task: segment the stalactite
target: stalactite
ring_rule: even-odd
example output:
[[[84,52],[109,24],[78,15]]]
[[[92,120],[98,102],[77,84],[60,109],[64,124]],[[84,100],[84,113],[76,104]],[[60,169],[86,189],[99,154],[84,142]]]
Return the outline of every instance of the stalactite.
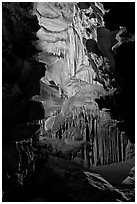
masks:
[[[110,133],[109,131],[110,137],[110,147],[111,151],[110,156],[110,163],[114,162],[113,161],[113,149],[112,138],[111,134],[112,136],[112,129],[110,125]]]
[[[119,159],[120,157],[119,161],[121,162],[122,160],[121,147],[121,135],[120,137],[121,133],[119,131],[119,139],[118,137],[119,141],[119,157],[120,155]]]
[[[57,138],[62,139],[66,138],[73,139],[75,138],[75,132],[79,131],[82,136],[84,141],[88,143],[84,145],[83,150],[83,154],[82,158],[84,166],[88,167],[89,168],[93,166],[108,165],[106,164],[116,163],[122,161],[124,161],[125,157],[125,149],[127,144],[127,140],[125,138],[125,134],[124,132],[120,133],[119,129],[113,124],[109,126],[103,127],[105,126],[100,126],[99,119],[94,117],[93,116],[93,112],[90,110],[88,110],[84,107],[80,107],[82,108],[76,109],[75,108],[73,113],[68,113],[64,121],[64,124],[61,124],[59,130],[52,134],[52,138]],[[40,126],[43,127],[43,120],[38,122],[42,125]]]
[[[90,121],[89,124],[89,132],[90,138],[91,140],[92,133],[91,135],[92,131],[92,116],[89,121]]]
[[[87,157],[87,165],[89,169],[90,167],[90,158],[89,154],[90,150],[90,143],[89,145],[90,140],[89,135],[89,131],[88,124],[86,124],[86,129],[85,127],[86,133],[86,143],[87,141],[86,145]]]
[[[115,149],[114,144],[114,138],[113,133],[114,129],[112,125],[111,131],[112,143],[112,163],[116,162],[114,160],[114,147]]]
[[[95,126],[96,130],[96,139],[97,153],[97,164],[98,166],[99,158],[99,141],[98,128],[98,124],[96,119],[96,128]]]
[[[110,130],[110,126],[108,126],[108,138],[109,152],[109,165],[111,162],[111,151],[112,153],[111,146],[111,139]]]
[[[113,163],[115,163],[115,145],[114,141],[115,137],[112,137],[113,145]],[[114,132],[114,127],[113,130]]]
[[[110,127],[108,125],[107,129],[108,141],[108,148],[109,146],[108,151],[108,165],[110,162],[111,151],[110,138],[111,140],[110,135]]]
[[[102,138],[102,166],[104,163],[104,138]]]
[[[124,161],[126,158],[126,148],[128,143],[128,139],[125,133],[125,131],[123,136],[124,142]]]
[[[123,139],[123,158],[125,162],[125,133],[124,131],[122,135]]]
[[[115,163],[114,150],[115,152],[114,140],[114,136],[113,131],[114,133],[114,127],[112,126],[111,132],[112,131],[111,135],[112,139],[112,153],[113,163]]]
[[[111,137],[110,143],[111,149],[111,153],[110,157],[111,159],[111,163],[113,163],[113,148],[112,139]]]
[[[116,138],[117,132],[116,125],[114,125],[113,135],[114,139],[114,159],[116,164],[117,162],[117,147],[116,149],[117,145],[116,142]]]
[[[107,131],[107,127],[106,127],[104,132],[105,136],[105,156],[106,164],[108,164],[108,148],[109,150],[108,142],[108,138]]]
[[[111,141],[112,153],[111,151],[112,163],[114,162],[113,158],[114,160],[113,155],[113,150],[114,152],[113,147],[114,149],[113,142],[113,136],[112,138],[113,132],[112,134],[113,130],[111,126]]]
[[[114,157],[115,163],[117,163],[117,158],[116,145],[116,135],[115,133],[114,142],[115,151],[114,154],[115,152]]]
[[[115,155],[116,155],[116,151],[114,150],[116,150],[115,145],[115,135],[113,138],[113,156],[114,164],[116,162]],[[114,128],[113,131],[114,133]]]
[[[116,164],[118,162],[117,155],[118,154],[117,151],[117,128],[115,126],[115,158]]]
[[[84,145],[84,166],[87,167],[87,156],[86,145]]]
[[[91,162],[93,167],[94,163],[94,119],[91,115],[92,118],[91,123],[91,131],[90,138],[91,144],[90,142],[91,146]]]
[[[92,168],[94,165],[94,138],[92,138],[91,153],[91,158]]]
[[[96,133],[96,119],[94,117],[94,127],[93,125],[94,131],[94,164],[96,167],[97,159],[97,145],[96,138],[97,140]]]
[[[121,145],[121,158],[123,162],[124,160],[123,147],[123,135],[122,131],[120,135]]]
[[[120,161],[120,157],[119,152],[120,151],[119,148],[119,129],[117,127],[117,135],[116,133],[117,141],[117,151],[118,163]]]
[[[98,125],[98,165],[101,165],[101,141],[100,128],[99,123]]]
[[[60,128],[60,139],[62,139],[63,131],[63,125],[61,125]]]
[[[99,145],[98,141],[99,143],[98,138],[98,134],[96,139],[97,147],[97,165],[98,167],[99,157]]]
[[[117,128],[115,128],[115,149],[116,155],[115,153],[116,163],[118,163],[118,158],[117,145]]]
[[[98,140],[99,148],[98,146],[99,153],[98,158],[99,156],[99,162],[100,164],[98,165],[102,165],[102,136],[101,132],[100,125],[98,125]]]
[[[107,163],[107,140],[105,135],[104,146],[105,144],[105,166]]]

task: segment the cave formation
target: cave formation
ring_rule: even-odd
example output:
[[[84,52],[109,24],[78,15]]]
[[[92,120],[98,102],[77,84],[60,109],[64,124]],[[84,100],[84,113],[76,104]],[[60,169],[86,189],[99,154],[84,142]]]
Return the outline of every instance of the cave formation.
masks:
[[[124,3],[74,2],[38,2],[32,3],[26,2],[4,2],[2,6],[2,179],[3,201],[9,202],[50,201],[56,202],[63,201],[77,202],[86,201],[92,202],[121,201],[134,201],[135,178],[134,173],[135,141],[134,124],[134,72],[135,62],[134,8],[134,3]],[[108,170],[111,166],[117,169],[125,168],[129,169],[127,175],[116,179],[107,177],[101,171],[105,166]],[[130,24],[128,18],[130,8],[134,12],[130,15],[133,20]],[[123,16],[127,11],[127,17]]]

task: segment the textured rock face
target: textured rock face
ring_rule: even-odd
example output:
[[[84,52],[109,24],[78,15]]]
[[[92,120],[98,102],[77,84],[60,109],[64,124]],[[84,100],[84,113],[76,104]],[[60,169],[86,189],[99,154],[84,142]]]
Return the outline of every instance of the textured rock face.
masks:
[[[35,33],[39,28],[38,22],[36,16],[32,16],[30,13],[30,9],[32,8],[31,3],[26,4],[24,3],[3,3],[2,7],[3,13],[2,20],[3,50],[3,54],[2,58],[3,64],[2,98],[3,118],[3,127],[2,131],[3,137],[2,139],[3,143],[3,187],[4,195],[7,196],[11,191],[11,194],[14,190],[23,185],[24,181],[27,177],[31,176],[34,170],[35,163],[34,160],[34,155],[32,149],[32,136],[36,134],[34,133],[41,127],[37,124],[35,124],[36,119],[38,121],[44,117],[44,110],[41,102],[36,102],[32,100],[32,96],[40,93],[40,84],[39,82],[40,78],[44,76],[45,72],[45,68],[43,64],[36,61],[33,55],[37,53],[35,48],[31,42],[37,39]]]
[[[48,101],[44,102],[46,117],[52,116],[44,123],[49,124],[49,130],[52,130],[55,137],[68,137],[74,131],[70,129],[79,129],[80,139],[83,134],[83,139],[90,143],[91,152],[89,158],[89,163],[93,163],[97,165],[102,164],[106,164],[125,160],[125,150],[127,143],[124,132],[120,133],[117,127],[117,120],[112,120],[109,111],[100,109],[96,100],[107,96],[110,97],[117,91],[117,87],[113,85],[117,76],[114,57],[112,50],[114,50],[124,41],[120,36],[123,32],[126,33],[126,29],[122,26],[120,30],[112,31],[108,30],[104,25],[103,16],[106,12],[101,3],[89,3],[89,7],[85,9],[80,9],[76,3],[41,3],[37,2],[34,7],[34,12],[38,18],[40,29],[37,33],[38,40],[36,44],[36,47],[42,50],[38,57],[39,60],[45,63],[46,68],[45,76],[42,80],[42,85],[41,96],[48,92],[50,94]],[[60,103],[56,103],[51,95],[53,95],[58,98],[64,96],[65,100]],[[49,82],[53,80],[58,89],[51,90]],[[92,155],[92,151],[94,152],[94,156]],[[105,151],[106,147],[109,150]],[[51,119],[53,115],[54,120]],[[43,96],[43,101],[45,100]]]
[[[37,33],[38,40],[36,46],[42,51],[39,55],[39,60],[45,63],[47,68],[44,80],[46,82],[52,80],[58,85],[59,84],[60,86],[67,95],[69,97],[75,94],[73,84],[74,81],[81,86],[85,83],[96,84],[95,80],[105,87],[109,88],[112,87],[110,78],[118,77],[115,68],[115,63],[114,56],[111,50],[116,50],[116,48],[120,46],[125,39],[121,37],[121,33],[126,33],[126,28],[121,27],[119,31],[111,31],[105,28],[103,17],[106,11],[101,3],[90,3],[90,7],[86,9],[80,9],[76,3],[68,3],[59,2],[55,3],[47,2],[37,2],[34,7],[34,13],[37,15],[40,27],[40,29]],[[130,35],[128,41],[133,41],[133,39]],[[104,75],[101,69],[105,70],[106,74]]]
[[[128,143],[126,149],[126,160],[133,158],[135,155],[135,144],[131,143],[128,139]]]
[[[40,93],[40,85],[39,81],[41,77],[45,74],[45,68],[42,64],[38,62],[32,57],[36,50],[33,46],[31,41],[35,39],[36,35],[31,33],[38,30],[38,26],[36,18],[31,16],[28,12],[24,10],[19,4],[15,4],[5,3],[3,6],[3,66],[3,124],[4,129],[9,125],[15,123],[20,120],[21,113],[24,118],[24,109],[27,109],[30,103],[35,106],[36,102],[29,101],[32,97],[32,96]],[[26,120],[30,120],[30,118],[26,116]],[[37,106],[40,108],[40,102]],[[22,32],[18,29],[22,29]],[[33,27],[30,25],[33,24]],[[5,136],[2,138],[5,139]]]
[[[100,176],[98,174],[92,173],[83,169],[78,165],[69,162],[62,159],[56,157],[50,156],[48,160],[43,169],[42,168],[38,177],[37,177],[35,181],[35,186],[33,183],[33,191],[36,192],[35,197],[39,198],[38,193],[40,190],[40,196],[43,200],[43,201],[62,202],[66,201],[71,202],[82,202],[86,201],[91,202],[105,202],[109,201],[113,202],[124,201],[122,202],[127,201],[127,200],[123,193],[121,193],[113,187],[106,181]],[[46,185],[48,182],[49,186]]]
[[[85,36],[84,29],[82,26],[80,16],[80,11],[77,6],[73,3],[57,3],[57,5],[53,3],[36,3],[34,11],[38,17],[39,23],[41,27],[36,36],[39,38],[37,45],[42,51],[39,55],[39,59],[46,64],[48,68],[46,72],[46,76],[44,80],[54,80],[56,84],[60,84],[61,88],[66,92],[68,96],[74,95],[73,90],[67,86],[71,86],[70,82],[67,81],[72,77],[76,76],[76,79],[82,80],[89,83],[95,78],[95,74],[93,68],[89,64],[87,54],[86,56],[85,46],[82,38]],[[82,14],[84,19],[84,12],[83,14]],[[52,12],[49,11],[52,10]]]
[[[112,186],[110,183],[105,180],[99,175],[89,171],[85,169],[78,165],[57,157],[49,156],[45,165],[40,168],[38,174],[34,177],[33,181],[24,186],[24,188],[21,192],[17,190],[18,196],[12,195],[11,200],[16,201],[20,201],[24,202],[29,201],[34,201],[41,200],[39,201],[60,202],[120,202],[118,201],[124,202],[128,201],[125,195]]]
[[[122,183],[122,184],[131,185],[135,185],[135,167],[133,167],[130,171],[128,176]]]

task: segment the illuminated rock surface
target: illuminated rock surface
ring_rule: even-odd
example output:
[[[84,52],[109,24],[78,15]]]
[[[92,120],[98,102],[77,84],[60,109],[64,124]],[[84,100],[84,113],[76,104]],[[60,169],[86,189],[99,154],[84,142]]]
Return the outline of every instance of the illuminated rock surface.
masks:
[[[134,149],[129,142],[129,132],[119,128],[125,119],[128,124],[128,117],[124,114],[120,117],[112,117],[110,107],[106,105],[101,107],[100,101],[105,100],[106,103],[110,100],[113,106],[118,102],[117,98],[126,83],[117,71],[114,53],[123,42],[134,43],[134,35],[127,32],[125,26],[112,31],[105,27],[103,17],[107,12],[101,3],[87,2],[86,9],[84,3],[58,2],[37,2],[33,3],[3,3],[3,111],[3,201],[72,201],[76,202],[93,201],[103,202],[108,201],[127,201],[127,197],[122,193],[116,189],[102,177],[94,172],[90,168],[109,164],[122,162],[134,156]],[[128,178],[124,178],[126,183]],[[32,13],[37,16],[31,16]],[[126,90],[121,97],[125,95]]]

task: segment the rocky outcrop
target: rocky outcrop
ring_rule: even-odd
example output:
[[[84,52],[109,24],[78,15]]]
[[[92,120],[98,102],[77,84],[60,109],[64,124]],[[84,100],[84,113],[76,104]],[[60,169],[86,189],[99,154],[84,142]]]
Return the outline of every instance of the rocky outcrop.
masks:
[[[52,189],[52,182],[51,185],[52,193],[54,194],[55,192],[55,198],[54,196],[53,201],[65,201],[82,202],[87,201],[92,202],[96,201],[100,202],[111,201],[126,201],[126,197],[115,189],[106,181],[98,175],[87,171],[82,169],[80,171],[80,166],[78,166],[72,163],[67,162],[62,159],[51,157],[48,160],[48,161],[41,173],[40,178],[42,176],[42,172],[44,173],[44,169],[49,169],[50,175],[52,178],[54,187]],[[60,188],[57,187],[58,185],[58,181],[60,184]],[[57,185],[54,182],[56,177]],[[45,184],[44,180],[43,181]]]
[[[12,127],[14,122],[14,124],[24,120],[26,122],[34,120],[39,119],[38,115],[34,117],[28,116],[29,113],[25,114],[24,111],[25,110],[28,112],[28,108],[31,102],[31,107],[36,106],[40,109],[41,104],[31,101],[32,96],[40,93],[40,85],[39,81],[41,77],[45,74],[45,67],[40,63],[35,60],[33,56],[36,51],[33,46],[31,41],[35,39],[36,37],[34,33],[39,27],[36,18],[31,16],[27,11],[22,8],[22,4],[3,3],[3,64],[3,109],[3,134],[9,125]],[[6,135],[4,135],[2,139],[6,139]],[[42,117],[45,115],[40,111],[42,115],[40,116]]]
[[[11,196],[11,200],[24,202],[27,201],[34,201],[41,200],[39,201],[60,202],[109,202],[117,202],[122,201],[124,202],[128,201],[125,195],[116,189],[99,175],[82,168],[82,167],[78,165],[57,157],[49,156],[45,165],[41,168],[39,170],[37,174],[34,178],[32,182],[25,185],[23,190],[20,192],[16,191],[19,193],[16,197],[13,193]],[[21,194],[21,199],[20,197]]]
[[[94,163],[99,164],[105,164],[123,161],[125,160],[125,150],[127,143],[127,139],[124,130],[120,133],[118,126],[119,121],[111,119],[111,110],[101,110],[98,101],[102,99],[110,98],[115,107],[115,97],[121,89],[116,85],[120,78],[116,70],[115,64],[114,53],[119,46],[124,42],[134,41],[133,36],[129,34],[127,38],[123,37],[128,34],[125,27],[121,27],[115,31],[111,31],[106,28],[103,19],[104,14],[107,12],[101,3],[88,3],[85,9],[80,6],[84,6],[84,3],[79,4],[73,3],[44,3],[36,3],[34,7],[33,12],[37,15],[40,27],[40,29],[37,33],[38,40],[35,46],[43,51],[38,56],[39,61],[44,62],[47,68],[45,76],[42,80],[42,88],[43,102],[46,92],[50,95],[48,100],[45,104],[45,110],[47,110],[47,117],[52,116],[54,117],[54,122],[51,118],[44,123],[49,122],[49,130],[52,130],[55,137],[66,137],[71,134],[73,128],[77,129],[83,134],[83,138],[86,138],[94,150]],[[82,119],[78,116],[75,117],[75,111],[77,115],[83,115],[83,119],[86,124],[82,125],[77,121]],[[54,97],[57,98],[64,98],[60,103],[55,103]],[[50,81],[54,81],[56,88],[52,89],[50,87]],[[108,152],[104,150],[109,147]]]
[[[3,158],[2,157],[3,165],[3,190],[5,198],[10,192],[23,185],[24,181],[27,177],[31,177],[35,167],[34,156],[32,149],[32,136],[39,130],[40,126],[34,122],[44,118],[44,110],[41,102],[36,102],[31,99],[35,95],[40,94],[40,84],[39,82],[40,78],[44,76],[45,72],[45,68],[43,64],[38,62],[33,56],[37,54],[37,51],[33,45],[32,41],[36,40],[36,32],[39,28],[38,22],[36,16],[32,16],[30,12],[32,8],[31,3],[3,3],[2,8],[3,12],[2,21],[2,33],[3,37],[2,41],[3,45],[3,53],[2,58],[3,63],[2,98],[2,108],[3,112],[2,117],[2,124]]]
[[[124,184],[129,185],[133,185],[134,187],[135,183],[135,167],[133,167],[130,171],[128,177],[121,183]]]
[[[126,27],[121,27],[114,31],[109,30],[106,28],[103,20],[104,14],[108,12],[104,8],[102,3],[78,3],[80,4],[72,3],[63,3],[61,2],[55,3],[40,2],[35,4],[33,11],[37,16],[39,21],[40,29],[37,33],[38,40],[35,46],[43,51],[38,56],[39,61],[44,62],[47,68],[45,76],[42,80],[42,82],[49,86],[49,82],[53,80],[58,89],[51,90],[55,97],[64,96],[64,98],[71,98],[68,100],[62,101],[61,105],[54,104],[52,96],[46,105],[45,103],[45,110],[50,109],[47,117],[58,114],[61,109],[62,103],[64,107],[74,95],[80,94],[80,97],[76,104],[80,104],[81,100],[95,100],[102,98],[111,97],[112,95],[111,103],[114,107],[118,105],[113,102],[118,98],[117,94],[121,91],[117,84],[121,83],[123,79],[117,72],[115,62],[114,54],[119,46],[124,42],[134,42],[134,36],[127,33]],[[47,92],[51,97],[50,91],[45,90],[42,84],[42,94],[44,97]],[[85,93],[81,96],[82,88]],[[93,93],[97,89],[99,93]],[[51,103],[53,104],[51,108]],[[88,102],[88,107],[90,106]]]
[[[85,82],[93,84],[97,73],[96,74],[97,69],[96,64],[94,61],[96,57],[94,54],[90,56],[90,61],[93,63],[89,63],[88,54],[84,41],[91,38],[95,43],[97,40],[97,27],[104,25],[103,19],[103,15],[105,11],[102,4],[92,4],[90,8],[86,10],[80,10],[76,4],[77,3],[36,3],[34,7],[34,12],[37,16],[41,27],[36,36],[40,39],[37,42],[37,47],[43,51],[39,55],[39,60],[45,63],[47,67],[45,78],[42,80],[46,81],[53,80],[57,84],[59,84],[62,89],[65,93],[69,97],[75,94],[73,90],[73,84],[71,84],[71,78],[76,80],[76,84],[80,82]],[[90,18],[87,16],[92,16],[93,12],[95,14],[96,20],[92,17]],[[90,26],[90,34],[85,30]],[[50,13],[49,10],[56,11]],[[69,16],[69,22],[67,17],[65,16]],[[55,15],[56,12],[59,15]]]
[[[128,144],[127,145],[125,155],[126,153],[126,160],[130,159],[134,157],[135,157],[135,144],[131,143],[128,139]]]
[[[52,80],[58,85],[59,84],[62,89],[68,97],[74,95],[73,90],[72,84],[70,83],[73,79],[77,80],[76,84],[80,82],[86,83],[93,84],[97,81],[106,88],[108,89],[113,87],[112,83],[112,79],[117,78],[117,73],[115,67],[114,53],[112,51],[116,50],[124,41],[134,41],[132,35],[126,39],[121,35],[126,32],[126,27],[120,27],[120,30],[112,31],[108,30],[105,26],[103,19],[104,14],[107,12],[101,3],[90,3],[90,7],[85,9],[80,9],[76,3],[61,3],[63,2],[54,3],[40,2],[35,4],[33,12],[37,15],[40,27],[40,29],[37,33],[37,37],[40,39],[37,42],[36,47],[43,51],[39,54],[39,60],[45,63],[47,67],[46,74],[43,80],[46,82]]]

